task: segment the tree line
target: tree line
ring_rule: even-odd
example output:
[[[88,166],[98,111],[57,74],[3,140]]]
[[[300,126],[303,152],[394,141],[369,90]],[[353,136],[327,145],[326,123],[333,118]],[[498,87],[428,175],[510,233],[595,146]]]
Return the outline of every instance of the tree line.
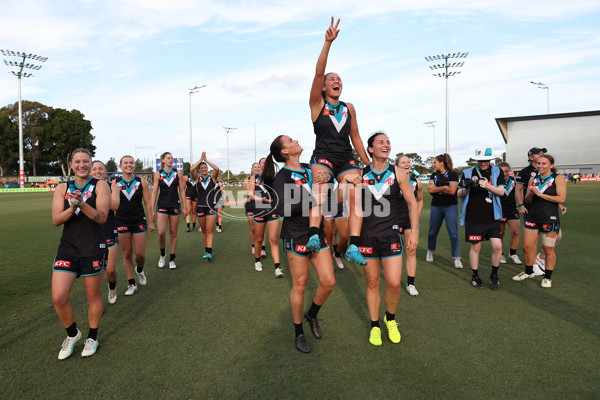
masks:
[[[47,106],[38,102],[22,100],[23,149],[26,175],[69,175],[71,171],[68,162],[69,155],[74,149],[82,147],[87,149],[94,155],[96,148],[92,143],[95,138],[91,133],[92,127],[91,121],[85,119],[84,114],[75,109],[69,110]],[[18,174],[19,165],[18,120],[18,101],[16,103],[0,108],[0,176]]]

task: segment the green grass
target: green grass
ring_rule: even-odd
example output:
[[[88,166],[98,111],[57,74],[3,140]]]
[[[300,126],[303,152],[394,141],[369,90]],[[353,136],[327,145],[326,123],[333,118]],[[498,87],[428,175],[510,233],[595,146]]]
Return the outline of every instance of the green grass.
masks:
[[[307,336],[313,352],[304,355],[295,350],[289,300],[291,282],[285,257],[283,261],[285,279],[274,279],[272,261],[264,262],[265,272],[255,273],[249,249],[247,221],[226,219],[223,233],[216,233],[213,263],[204,263],[200,233],[186,233],[182,221],[176,270],[157,269],[158,250],[155,233],[148,235],[146,272],[149,282],[133,297],[124,297],[125,275],[119,259],[118,302],[114,305],[106,304],[98,338],[101,346],[93,358],[81,359],[81,341],[70,360],[56,360],[65,332],[53,308],[50,292],[51,267],[62,229],[51,226],[51,193],[0,194],[0,396],[4,399],[85,397],[112,398],[319,398],[428,398],[478,399],[483,398],[600,398],[600,313],[598,287],[600,275],[594,249],[600,238],[597,213],[600,184],[569,185],[568,212],[562,219],[564,238],[557,250],[558,262],[550,291],[539,288],[540,279],[514,283],[510,278],[522,269],[509,263],[500,267],[502,291],[471,289],[467,245],[463,243],[464,270],[453,269],[445,227],[441,230],[434,264],[424,263],[430,199],[425,199],[416,283],[421,295],[412,299],[403,289],[398,312],[402,342],[393,346],[386,337],[380,349],[368,344],[369,321],[365,302],[363,269],[348,263],[345,271],[336,270],[337,286],[319,314],[324,337],[320,340]],[[81,281],[77,280],[70,296],[82,334],[87,334],[87,304]],[[311,269],[305,302],[308,307],[318,281]],[[489,245],[484,245],[480,264],[485,277],[490,265]]]

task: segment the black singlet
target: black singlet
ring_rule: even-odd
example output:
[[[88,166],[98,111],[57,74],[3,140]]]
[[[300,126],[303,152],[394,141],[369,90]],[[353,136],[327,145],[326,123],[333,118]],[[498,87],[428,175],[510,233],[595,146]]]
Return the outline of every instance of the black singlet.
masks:
[[[536,195],[527,207],[530,218],[537,223],[546,224],[559,222],[559,211],[558,204],[544,199]],[[551,173],[548,177],[544,178],[537,172],[533,179],[533,185],[538,186],[539,190],[544,194],[552,196],[557,196],[556,185],[556,181],[557,173]]]
[[[218,199],[217,196],[219,191],[217,186],[210,175],[204,177],[200,175],[197,182],[196,186],[198,195],[197,202],[197,206],[206,207],[214,207]]]
[[[315,149],[313,155],[319,155],[326,156],[335,160],[344,160],[353,159],[352,149],[349,138],[352,117],[345,102],[340,101],[334,106],[325,99],[325,103],[318,117],[313,123],[314,132],[316,137]]]
[[[168,172],[163,169],[158,170],[159,176],[159,182],[158,184],[159,188],[158,207],[165,208],[180,208],[179,193],[179,174],[177,170],[173,169]]]
[[[398,224],[401,216],[401,208],[406,207],[406,203],[399,187],[395,171],[396,166],[390,165],[383,171],[374,171],[371,166],[364,167],[362,180],[363,188],[363,220],[361,236],[376,237],[384,237],[399,233],[399,228]]]
[[[140,177],[134,176],[132,180],[128,181],[121,177],[117,178],[116,183],[120,191],[120,204],[115,216],[116,218],[117,225],[134,225],[146,220],[143,204],[143,185]]]

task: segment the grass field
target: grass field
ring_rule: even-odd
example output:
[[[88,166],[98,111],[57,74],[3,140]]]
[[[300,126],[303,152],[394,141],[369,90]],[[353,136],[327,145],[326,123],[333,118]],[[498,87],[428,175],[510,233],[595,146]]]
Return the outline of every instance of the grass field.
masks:
[[[53,308],[50,292],[51,267],[62,229],[51,226],[51,193],[0,194],[0,395],[1,399],[108,398],[246,398],[367,399],[386,398],[421,399],[541,398],[584,399],[600,398],[600,313],[598,284],[600,276],[595,250],[600,238],[598,211],[600,184],[569,185],[568,212],[561,220],[565,237],[557,249],[558,259],[551,290],[540,289],[540,278],[516,283],[509,279],[523,268],[504,264],[500,270],[501,291],[471,289],[467,245],[462,243],[464,270],[453,269],[445,227],[441,230],[434,264],[424,263],[430,199],[425,197],[416,285],[421,295],[412,299],[403,288],[397,317],[402,335],[401,344],[393,345],[385,336],[383,346],[376,348],[368,343],[369,320],[366,308],[362,268],[348,263],[345,270],[336,270],[337,286],[319,314],[324,337],[317,341],[304,325],[312,352],[304,355],[295,350],[289,300],[291,280],[283,257],[284,279],[275,279],[271,260],[264,263],[264,273],[255,272],[249,250],[247,221],[236,219],[225,220],[223,233],[216,233],[213,263],[202,262],[203,248],[200,233],[186,233],[182,220],[176,270],[157,269],[158,252],[156,233],[148,234],[146,274],[149,282],[132,297],[124,297],[126,278],[119,259],[118,302],[109,306],[104,285],[105,310],[98,336],[100,347],[95,357],[81,359],[82,340],[78,344],[72,357],[64,361],[56,360],[65,332]],[[77,322],[83,334],[87,334],[87,307],[82,282],[76,281],[71,297]],[[489,245],[484,245],[481,262],[482,277],[487,277],[490,268]],[[305,303],[308,307],[317,282],[312,270]]]

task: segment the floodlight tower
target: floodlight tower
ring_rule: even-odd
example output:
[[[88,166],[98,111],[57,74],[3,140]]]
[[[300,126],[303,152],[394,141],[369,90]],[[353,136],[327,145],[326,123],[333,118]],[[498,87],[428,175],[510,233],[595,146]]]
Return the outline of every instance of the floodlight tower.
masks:
[[[190,166],[194,164],[193,154],[192,143],[192,112],[191,101],[192,95],[193,93],[197,93],[200,89],[206,87],[204,86],[208,86],[205,84],[201,86],[196,86],[190,89],[189,90],[189,115],[190,137]]]
[[[238,128],[232,127],[224,127],[222,128],[226,131],[227,137],[227,150],[228,170],[228,177],[227,179],[229,184],[230,176],[230,167],[229,148],[229,133]]]
[[[433,128],[433,153],[434,157],[436,156],[435,145],[435,129],[437,121],[429,121],[424,123],[426,125]]]
[[[448,77],[460,74],[461,70],[448,70],[451,68],[460,68],[464,65],[464,61],[456,62],[448,62],[452,59],[463,59],[467,57],[469,53],[468,52],[464,53],[457,52],[455,53],[451,53],[425,57],[426,61],[433,62],[443,60],[443,64],[435,64],[429,66],[432,71],[441,70],[441,72],[434,72],[432,75],[445,78],[446,96],[446,153],[449,153],[449,113],[448,90]]]
[[[22,190],[24,187],[24,164],[23,141],[22,116],[21,83],[21,78],[24,77],[26,78],[34,76],[30,73],[22,71],[25,68],[36,70],[40,70],[42,66],[30,62],[26,63],[26,59],[39,62],[44,62],[49,58],[31,54],[32,53],[17,52],[10,50],[0,50],[3,56],[16,58],[19,61],[15,61],[4,59],[5,65],[18,68],[18,72],[11,70],[12,74],[18,78],[18,108],[19,130],[19,185]]]
[[[539,88],[541,89],[545,89],[547,92],[547,112],[549,115],[550,111],[549,90],[549,87],[543,83],[541,82],[536,82],[530,81],[531,84],[535,85]]]

